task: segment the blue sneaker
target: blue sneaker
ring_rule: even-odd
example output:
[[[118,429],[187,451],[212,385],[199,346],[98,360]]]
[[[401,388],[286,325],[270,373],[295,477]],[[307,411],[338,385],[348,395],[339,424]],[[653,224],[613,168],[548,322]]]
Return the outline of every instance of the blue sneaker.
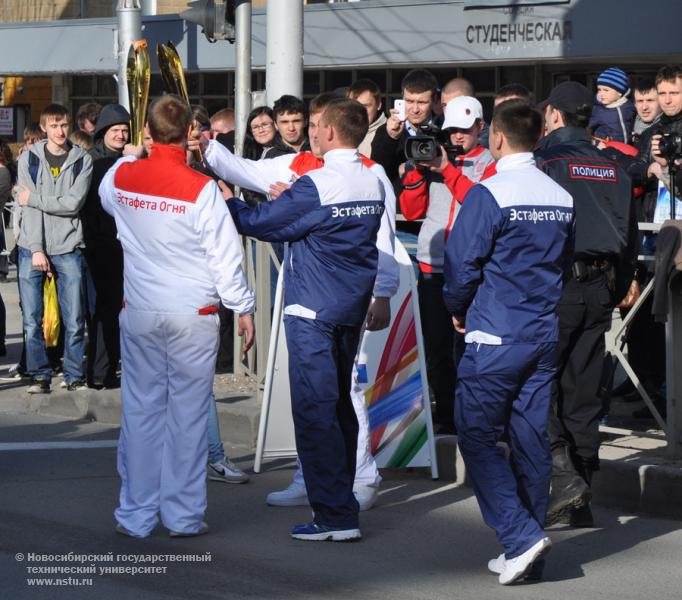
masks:
[[[344,528],[326,526],[312,522],[310,523],[296,526],[292,529],[291,538],[310,541],[348,541],[359,540],[362,536],[359,528],[352,528],[348,529]]]

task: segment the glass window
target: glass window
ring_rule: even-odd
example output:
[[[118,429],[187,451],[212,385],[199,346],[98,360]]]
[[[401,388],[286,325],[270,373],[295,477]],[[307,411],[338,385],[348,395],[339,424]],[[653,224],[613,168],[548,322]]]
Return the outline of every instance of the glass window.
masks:
[[[534,75],[535,71],[533,66],[513,66],[509,67],[500,67],[500,85],[502,86],[510,84],[521,84],[531,91],[535,86]]]
[[[265,89],[265,71],[252,71],[251,87],[252,91],[255,90],[261,90]]]
[[[190,97],[194,96],[198,96],[200,93],[200,77],[199,73],[185,73],[185,77],[188,90],[188,94]]]
[[[112,75],[108,76],[97,76],[96,81],[96,88],[97,86],[96,94],[98,97],[107,96],[118,96],[118,91],[117,84]]]
[[[463,69],[463,77],[472,83],[476,94],[483,92],[495,92],[495,68],[472,68],[470,69]]]
[[[382,93],[386,92],[387,84],[387,72],[384,70],[357,70],[355,79],[368,79],[376,83],[379,87]]]
[[[227,107],[230,103],[225,99],[211,98],[206,98],[201,102],[211,116],[218,111]]]
[[[321,90],[320,79],[320,75],[319,71],[304,71],[303,76],[303,91],[304,95],[315,95],[319,94]]]
[[[71,95],[74,96],[93,97],[93,76],[72,76],[72,90]]]
[[[329,70],[325,72],[325,91],[331,92],[338,88],[349,86],[353,82],[352,71],[344,70]]]
[[[405,76],[409,71],[409,69],[393,69],[391,75],[391,88],[388,92],[401,97],[402,95],[402,86],[401,88],[402,81]]]
[[[163,95],[164,90],[165,91],[162,79],[160,74],[152,74],[150,80],[150,97],[154,95],[154,97]]]
[[[225,72],[220,73],[204,73],[203,78],[203,94],[208,95],[223,96],[227,96],[229,92],[231,80],[231,73]]]
[[[458,70],[454,67],[449,68],[443,68],[425,69],[430,71],[436,78],[438,82],[440,89],[450,80],[458,76]]]

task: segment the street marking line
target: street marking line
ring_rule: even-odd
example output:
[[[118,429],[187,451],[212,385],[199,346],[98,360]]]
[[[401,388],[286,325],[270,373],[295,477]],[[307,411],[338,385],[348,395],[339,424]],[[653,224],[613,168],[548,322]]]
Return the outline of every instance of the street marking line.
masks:
[[[103,448],[114,448],[118,446],[118,440],[92,440],[90,441],[68,441],[46,442],[30,442],[8,443],[0,443],[0,452],[5,451],[19,451],[42,450],[84,449]]]

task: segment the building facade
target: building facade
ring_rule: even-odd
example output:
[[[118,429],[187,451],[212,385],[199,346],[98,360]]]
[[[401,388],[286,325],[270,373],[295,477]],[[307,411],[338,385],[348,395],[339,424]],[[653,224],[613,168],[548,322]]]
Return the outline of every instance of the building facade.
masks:
[[[308,98],[318,93],[346,86],[361,76],[374,79],[384,92],[386,106],[400,95],[400,83],[406,71],[417,66],[431,69],[442,84],[456,75],[470,79],[488,112],[494,95],[499,86],[514,82],[525,84],[540,99],[557,83],[571,78],[592,87],[599,71],[616,64],[633,76],[652,74],[663,64],[682,61],[682,39],[677,34],[678,23],[682,22],[682,2],[624,0],[362,0],[354,2],[309,3],[304,12],[304,95]],[[111,102],[117,98],[115,42],[116,20],[112,15],[116,3],[105,1],[27,0],[15,9],[15,22],[0,24],[0,56],[4,57],[0,75],[22,77],[19,83],[6,79],[1,105],[23,107],[24,119],[34,119],[49,94],[75,108],[87,101]],[[176,14],[187,6],[182,0],[155,0],[153,14],[143,17],[144,33],[150,46],[171,39],[178,49],[187,73],[187,81],[192,102],[204,104],[210,112],[234,104],[234,47],[225,42],[209,44],[195,25],[184,22]],[[266,1],[254,2],[252,31],[253,90],[265,89]],[[161,94],[161,82],[154,63],[150,95]],[[77,12],[84,3],[88,10],[109,10],[109,16]],[[20,4],[6,0],[0,3],[0,16],[5,17],[8,6]],[[44,5],[54,6],[52,18],[45,17]],[[29,22],[31,15],[40,15],[41,22]],[[27,52],[15,52],[18,46],[27,47]],[[650,18],[665,13],[666,19]]]

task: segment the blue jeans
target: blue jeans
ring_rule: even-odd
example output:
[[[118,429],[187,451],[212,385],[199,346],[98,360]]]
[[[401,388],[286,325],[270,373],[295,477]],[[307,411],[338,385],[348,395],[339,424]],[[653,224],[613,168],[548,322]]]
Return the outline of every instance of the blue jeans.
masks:
[[[214,394],[211,394],[208,422],[208,462],[211,463],[218,462],[226,458],[223,445],[221,439],[216,403]]]
[[[77,380],[83,380],[83,358],[85,347],[84,300],[83,275],[83,259],[81,250],[77,249],[69,253],[49,257],[56,280],[60,314],[64,331],[64,377],[67,384]],[[23,324],[27,354],[27,371],[34,378],[50,381],[52,373],[46,351],[42,326],[43,310],[43,290],[45,273],[32,268],[32,252],[19,246],[18,251],[19,273],[19,283],[23,317]]]

